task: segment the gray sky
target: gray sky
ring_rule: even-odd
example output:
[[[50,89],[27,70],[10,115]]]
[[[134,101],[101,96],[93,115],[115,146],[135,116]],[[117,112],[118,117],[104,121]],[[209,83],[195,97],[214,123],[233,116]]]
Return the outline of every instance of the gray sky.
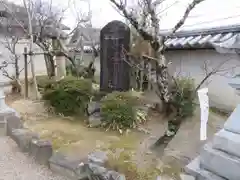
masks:
[[[240,0],[205,0],[192,11],[183,28],[186,29],[193,29],[207,27],[218,26],[232,24],[240,24]],[[113,8],[109,0],[90,0],[91,8],[93,15],[92,22],[94,26],[99,27],[103,27],[104,25],[112,20],[123,20],[122,16]],[[168,9],[161,13],[161,29],[168,29],[173,27],[183,14],[186,8],[188,3],[193,0],[167,0],[163,6],[158,9],[161,11],[167,8]],[[71,0],[70,8],[68,12],[64,21],[65,24],[71,27],[74,27],[75,21],[73,4],[75,3],[75,6],[83,11],[89,8],[86,3],[81,3],[80,0]],[[60,6],[67,6],[67,0],[52,0],[55,5]],[[128,3],[134,3],[135,0],[128,0]]]

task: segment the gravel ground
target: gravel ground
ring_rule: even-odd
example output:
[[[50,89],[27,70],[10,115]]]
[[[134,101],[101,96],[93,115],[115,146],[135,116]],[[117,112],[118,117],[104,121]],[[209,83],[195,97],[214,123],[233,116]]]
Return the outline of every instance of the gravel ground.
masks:
[[[28,180],[26,179],[33,180],[67,180],[67,179],[57,175],[53,174],[50,170],[45,167],[41,166],[34,162],[35,161],[25,154],[19,151],[18,147],[17,146],[14,141],[7,137],[0,137],[0,145],[1,143],[0,152],[0,180]]]

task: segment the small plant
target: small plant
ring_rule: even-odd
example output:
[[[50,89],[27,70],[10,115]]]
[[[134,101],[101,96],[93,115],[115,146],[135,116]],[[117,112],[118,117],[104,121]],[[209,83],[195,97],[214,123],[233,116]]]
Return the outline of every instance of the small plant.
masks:
[[[103,126],[107,128],[108,129],[116,130],[120,132],[127,129],[133,128],[138,124],[136,116],[136,112],[134,107],[136,106],[138,101],[136,97],[131,96],[128,92],[113,92],[104,97],[101,101],[102,101],[101,106],[101,114],[103,118],[102,120],[103,122]]]
[[[176,79],[176,91],[173,95],[173,102],[178,108],[178,116],[180,116],[182,118],[186,118],[192,116],[195,110],[196,105],[195,100],[195,95],[196,97],[195,91],[195,87],[194,80],[190,78],[180,78]]]
[[[59,81],[52,82],[46,85],[44,89],[43,98],[44,100],[48,100],[51,106],[54,108],[55,112],[68,116],[71,115],[80,114],[84,114],[88,102],[89,102],[92,95],[92,88],[91,81],[83,79],[77,79],[73,77],[67,77]]]

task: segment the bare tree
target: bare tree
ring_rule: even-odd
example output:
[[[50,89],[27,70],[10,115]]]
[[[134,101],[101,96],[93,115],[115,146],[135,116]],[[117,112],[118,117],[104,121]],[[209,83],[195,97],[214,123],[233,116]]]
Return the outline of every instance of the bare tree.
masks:
[[[20,39],[16,36],[14,36],[8,37],[10,36],[5,36],[5,41],[3,42],[1,42],[8,51],[9,53],[10,54],[6,57],[4,57],[6,60],[2,62],[0,69],[2,71],[3,75],[4,76],[11,80],[12,88],[12,92],[15,93],[20,93],[21,91],[21,85],[19,77],[21,72],[19,66],[20,55],[16,52],[16,47],[19,40]],[[9,74],[8,70],[6,69],[10,66],[13,66],[14,70],[14,74]]]
[[[181,124],[182,118],[180,114],[179,115],[180,110],[178,105],[174,103],[173,97],[173,93],[174,93],[171,89],[172,83],[177,82],[169,76],[168,67],[169,62],[165,59],[164,52],[166,48],[164,42],[171,36],[183,25],[191,11],[200,3],[205,0],[194,0],[189,4],[180,20],[176,24],[168,35],[164,37],[160,35],[160,19],[157,11],[158,7],[164,3],[164,0],[138,0],[138,7],[140,8],[139,12],[141,13],[140,19],[139,16],[133,8],[129,8],[126,0],[109,0],[129,22],[135,29],[142,38],[146,41],[148,41],[153,51],[153,59],[155,59],[156,73],[156,83],[152,86],[156,86],[155,91],[157,95],[162,102],[165,108],[165,110],[169,115],[169,112],[174,112],[175,115],[169,121],[168,125],[168,129],[165,133],[156,143],[156,145],[164,143],[170,139],[171,140],[177,132]]]
[[[1,22],[3,24],[2,29],[2,35],[4,36],[4,40],[0,42],[7,51],[8,52],[3,54],[3,58],[5,59],[1,64],[0,69],[2,72],[3,76],[4,76],[10,80],[11,80],[12,88],[12,92],[15,93],[20,93],[21,91],[21,85],[19,77],[22,70],[20,70],[19,65],[20,56],[17,51],[17,45],[20,39],[20,38],[11,26],[12,19],[10,16],[9,18],[7,14],[2,14],[0,23]],[[14,71],[12,75],[8,71],[8,69],[9,67],[13,67]]]
[[[157,79],[158,91],[157,93],[159,97],[165,104],[169,104],[171,97],[169,91],[169,81],[167,69],[167,64],[166,60],[164,56],[164,52],[165,48],[164,41],[167,37],[159,36],[160,31],[159,20],[157,11],[156,13],[157,6],[162,5],[160,4],[164,2],[161,0],[139,0],[139,5],[140,3],[142,10],[143,14],[142,20],[135,16],[134,12],[130,9],[128,10],[126,1],[122,0],[110,0],[115,6],[123,15],[130,23],[142,37],[145,40],[149,42],[154,52],[154,57],[160,60],[156,62],[157,72]],[[195,0],[190,4],[189,4],[184,14],[177,24],[174,27],[171,32],[168,36],[173,35],[184,23],[193,8],[204,0]],[[146,23],[145,23],[147,19],[150,19],[151,28],[151,32],[146,31]]]
[[[23,3],[25,8],[27,12],[28,22],[28,31],[30,38],[29,42],[30,46],[29,48],[31,68],[32,75],[34,88],[35,92],[36,99],[40,98],[39,97],[39,95],[37,83],[35,72],[35,65],[33,59],[33,29],[32,23],[33,19],[33,11],[32,2],[30,1],[27,2],[27,0],[23,0]]]
[[[164,56],[164,52],[166,48],[164,43],[166,39],[173,35],[183,24],[192,9],[203,0],[194,0],[187,8],[183,16],[167,36],[161,37],[159,34],[160,27],[159,26],[159,19],[157,16],[156,8],[153,7],[158,5],[163,1],[141,0],[138,4],[141,10],[142,17],[139,18],[134,12],[133,10],[128,11],[126,4],[124,1],[117,2],[114,0],[110,0],[122,13],[129,21],[136,30],[144,40],[150,44],[153,50],[152,59],[156,61],[157,72],[157,83],[152,86],[157,86],[156,93],[160,99],[164,102],[166,106],[171,108],[172,117],[169,117],[168,129],[163,136],[159,138],[155,145],[160,145],[164,148],[177,132],[181,124],[183,117],[180,112],[181,112],[178,104],[174,103],[173,98],[179,90],[171,89],[173,83],[176,88],[178,88],[178,84],[175,77],[168,74],[168,62]],[[209,80],[210,77],[214,75],[221,75],[225,76],[226,72],[233,71],[239,66],[234,63],[231,67],[227,66],[226,69],[224,66],[232,60],[227,58],[225,60],[216,65],[210,65],[208,61],[205,61],[203,65],[204,77],[196,87],[194,91],[192,99],[194,99],[198,89]],[[146,68],[141,70],[146,71]]]
[[[86,1],[84,2],[88,4],[88,19],[89,20],[84,23],[79,24],[79,28],[78,26],[74,31],[74,34],[69,44],[71,47],[73,43],[74,45],[71,50],[75,52],[79,52],[80,50],[80,58],[76,58],[76,53],[74,53],[73,58],[75,60],[79,60],[76,63],[77,68],[76,73],[79,77],[84,76],[82,77],[92,78],[94,77],[95,69],[94,65],[95,61],[99,54],[98,52],[99,42],[97,39],[99,39],[99,29],[94,28],[92,24],[92,14],[90,5],[90,1]],[[86,51],[92,53],[92,58],[87,67],[83,67],[81,63],[82,62],[84,61],[83,56]],[[90,47],[89,49],[84,49],[85,46]],[[78,19],[82,17],[84,16],[82,14]]]
[[[75,63],[72,58],[68,54],[68,49],[64,47],[66,44],[61,40],[69,38],[76,29],[83,23],[87,22],[89,19],[89,14],[85,15],[78,11],[77,20],[76,25],[70,33],[63,33],[62,29],[63,30],[69,29],[61,23],[64,18],[65,13],[68,8],[58,8],[53,5],[51,0],[47,3],[42,0],[38,0],[34,2],[34,12],[35,20],[38,25],[36,30],[35,39],[35,43],[45,52],[46,52],[44,56],[48,72],[49,77],[55,76],[54,56],[61,54],[64,56],[75,66]],[[55,45],[62,49],[54,50],[54,45]],[[53,43],[59,44],[57,45]]]
[[[22,28],[25,33],[30,39],[30,51],[29,53],[31,60],[34,53],[32,50],[33,43],[35,43],[43,50],[44,58],[46,63],[46,67],[49,77],[55,76],[55,69],[54,56],[60,56],[58,55],[64,56],[69,59],[71,63],[75,66],[75,64],[71,56],[68,55],[68,50],[65,45],[61,39],[64,38],[68,38],[80,24],[88,21],[89,14],[85,15],[86,14],[79,14],[78,20],[75,28],[68,34],[63,33],[62,29],[67,29],[62,23],[65,14],[66,9],[61,8],[57,8],[53,6],[52,1],[47,2],[42,0],[23,0],[24,10],[21,6],[22,13],[25,14],[24,18],[19,18],[17,14],[10,8],[8,3],[3,0],[1,0],[1,4],[7,9],[10,14],[11,18]],[[59,49],[54,49],[54,42],[57,42]],[[31,63],[32,72],[34,72],[34,64]],[[33,73],[33,79],[35,79],[35,75]]]

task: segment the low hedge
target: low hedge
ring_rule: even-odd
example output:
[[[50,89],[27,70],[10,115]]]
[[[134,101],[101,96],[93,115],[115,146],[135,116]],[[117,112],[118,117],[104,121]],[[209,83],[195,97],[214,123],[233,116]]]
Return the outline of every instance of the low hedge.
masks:
[[[100,110],[102,118],[103,126],[108,129],[116,130],[122,132],[123,130],[130,129],[135,127],[137,123],[136,112],[134,107],[136,106],[138,102],[137,98],[132,96],[127,92],[113,92],[111,93],[106,95],[101,101],[101,106]]]
[[[78,114],[84,114],[88,102],[89,102],[92,95],[92,85],[90,80],[83,79],[79,79],[72,77],[67,77],[59,81],[50,81],[44,85],[43,95],[43,99],[48,101],[53,108],[54,108],[56,113],[58,113],[62,114],[66,116]]]

